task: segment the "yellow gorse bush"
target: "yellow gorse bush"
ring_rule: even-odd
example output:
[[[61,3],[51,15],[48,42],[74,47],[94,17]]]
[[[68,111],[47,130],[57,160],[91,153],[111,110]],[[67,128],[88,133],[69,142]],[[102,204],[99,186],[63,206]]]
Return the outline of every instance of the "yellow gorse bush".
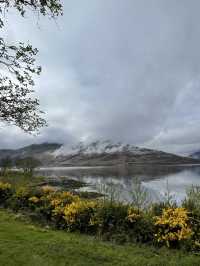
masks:
[[[58,198],[53,198],[55,199],[52,199],[50,203],[52,207],[56,208],[57,207],[61,205],[62,204],[62,200]]]
[[[71,204],[71,203],[79,200],[81,199],[77,196],[76,196],[69,192],[63,191],[65,192],[59,192],[55,194],[50,194],[48,197],[48,198],[50,201],[51,206],[55,207],[60,206],[64,207],[67,204]]]
[[[82,200],[78,200],[78,201],[73,202],[70,204],[65,206],[63,210],[63,214],[64,214],[63,218],[65,219],[68,224],[75,224],[80,217],[79,217],[80,215],[85,213],[86,214],[90,212],[91,210],[97,206],[97,202],[91,201]]]
[[[127,220],[132,223],[133,223],[137,221],[141,218],[141,215],[138,210],[132,207],[131,206],[128,210]]]
[[[61,192],[56,196],[59,198],[65,203],[71,203],[72,201],[76,201],[80,200],[79,196],[75,195],[74,196],[71,192],[65,191]]]
[[[46,185],[41,188],[41,189],[44,194],[48,194],[53,193],[57,190],[53,187],[48,185]]]
[[[92,232],[100,234],[116,232],[119,228],[124,230],[127,236],[131,231],[130,235],[138,241],[148,241],[160,243],[172,247],[177,247],[181,244],[190,245],[191,250],[200,250],[199,229],[196,217],[190,211],[190,217],[186,208],[170,208],[162,209],[162,215],[154,217],[152,210],[147,212],[129,205],[106,202],[102,200],[87,200],[67,191],[59,191],[51,186],[43,186],[41,189],[29,187],[21,187],[17,189],[12,189],[11,184],[0,182],[0,205],[9,204],[13,208],[17,210],[28,208],[41,214],[53,224],[57,228],[72,230],[78,230],[81,232]]]
[[[0,182],[0,204],[1,204],[10,196],[11,190],[11,184],[2,182]]]
[[[35,204],[36,204],[41,201],[40,200],[38,197],[34,196],[33,196],[29,198],[29,201]]]
[[[195,241],[194,242],[194,247],[200,249],[200,239],[199,241],[197,240]]]
[[[15,194],[17,198],[25,198],[29,196],[30,194],[30,192],[28,188],[24,187],[21,187],[17,189]]]
[[[11,184],[2,182],[0,182],[0,190],[6,190],[11,189]]]
[[[64,208],[69,205],[73,202],[81,201],[80,200],[80,198],[78,196],[74,195],[70,192],[65,191],[63,192],[59,192],[55,194],[50,194],[48,197],[50,201],[50,204],[53,209],[52,214],[55,216],[60,216],[64,217]]]
[[[189,219],[187,210],[184,208],[167,208],[169,209],[164,209],[161,216],[155,217],[155,224],[157,231],[155,235],[157,242],[162,242],[166,243],[167,246],[170,246],[171,243],[175,241],[180,241],[188,239],[190,239],[193,233],[189,225]]]

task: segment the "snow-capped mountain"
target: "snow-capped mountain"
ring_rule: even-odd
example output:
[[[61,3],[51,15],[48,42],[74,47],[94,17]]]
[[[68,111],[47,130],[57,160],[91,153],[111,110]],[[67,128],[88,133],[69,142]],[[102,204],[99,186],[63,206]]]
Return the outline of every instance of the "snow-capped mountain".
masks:
[[[104,141],[97,141],[89,143],[85,143],[81,142],[75,146],[69,147],[64,145],[58,149],[53,152],[57,164],[64,166],[103,166],[125,164],[175,164],[194,163],[198,162],[194,159],[180,156],[155,150],[137,147],[133,145],[121,143],[122,142],[115,143],[109,140]]]
[[[68,146],[55,143],[48,143],[36,144],[28,146],[15,150],[0,150],[0,161],[3,157],[10,156],[14,160],[17,158],[30,156],[38,158],[44,166],[109,166],[131,164],[176,164],[199,163],[199,160],[194,159],[190,157],[183,157],[176,155],[155,150],[137,147],[133,145],[121,143],[119,142],[117,143],[107,140],[105,141],[97,141],[89,143],[85,143],[81,142],[76,145],[72,146]]]
[[[106,141],[98,141],[92,142],[88,144],[81,142],[80,143],[76,145],[71,147],[61,146],[61,148],[55,151],[54,154],[55,156],[64,155],[71,155],[82,154],[86,155],[97,154],[110,154],[117,153],[128,152],[136,154],[142,154],[152,152],[152,150],[141,148],[128,144],[124,144],[120,142],[116,143],[113,143],[113,142],[109,140],[104,140]]]

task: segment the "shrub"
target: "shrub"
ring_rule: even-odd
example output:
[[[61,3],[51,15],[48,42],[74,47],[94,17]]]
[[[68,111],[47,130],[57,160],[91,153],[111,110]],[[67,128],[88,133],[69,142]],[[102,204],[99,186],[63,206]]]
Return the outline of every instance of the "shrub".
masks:
[[[47,185],[43,186],[41,188],[42,193],[45,194],[50,194],[55,192],[56,191],[54,187]]]
[[[173,208],[177,208],[177,206],[176,202],[172,202],[170,203],[167,201],[162,201],[158,202],[152,203],[150,209],[149,207],[149,211],[152,215],[153,216],[158,216],[162,215],[162,213],[164,209]]]
[[[33,202],[31,203],[36,204],[41,201],[40,200],[38,197],[34,196],[33,196],[29,198],[29,202]]]
[[[163,243],[167,245],[169,247],[179,247],[181,243],[182,243],[186,240],[192,239],[191,238],[193,233],[189,223],[188,211],[184,208],[170,208],[166,209],[163,209],[162,215],[160,216],[155,217],[155,223],[156,229],[155,240],[159,243]]]
[[[200,187],[198,186],[193,186],[189,188],[186,192],[186,196],[185,200],[184,200],[182,205],[186,208],[191,212],[193,212],[194,211],[199,213],[199,217],[200,215]]]
[[[127,215],[128,205],[124,205],[120,203],[113,202],[107,201],[100,201],[96,207],[95,212],[91,219],[91,223],[93,226],[93,230],[98,232],[98,235],[106,239],[111,239],[112,235],[123,231],[124,232],[126,225],[126,219]]]
[[[82,199],[78,196],[66,191],[56,191],[54,187],[46,186],[40,188],[21,187],[14,190],[9,183],[0,182],[0,203],[5,207],[9,207],[15,210],[23,210],[28,211],[37,222],[50,225],[60,229],[66,229],[70,231],[77,231],[81,232],[92,233],[104,239],[120,242],[120,243],[128,241],[132,242],[164,244],[170,247],[183,247],[191,250],[200,251],[200,201],[199,203],[200,188],[193,188],[188,191],[187,197],[180,208],[176,204],[168,202],[162,202],[153,204],[151,208],[147,209],[141,209],[138,204],[134,205],[130,205],[114,201],[113,199],[93,200]]]
[[[31,209],[34,210],[41,205],[41,199],[39,197],[35,196],[31,196],[28,200],[29,204],[28,204]]]
[[[71,203],[79,200],[79,197],[72,194],[72,193],[63,191],[65,192],[58,192],[50,197],[50,203],[52,210],[52,215],[51,219],[54,224],[55,227],[58,228],[65,228],[67,227],[66,220],[62,217],[64,217],[64,210],[65,206],[71,204]]]
[[[191,226],[193,231],[192,240],[192,244],[191,242],[192,249],[194,249],[200,251],[200,187],[196,186],[193,186],[187,190],[187,195],[182,205],[189,211],[190,221]]]
[[[79,200],[66,205],[63,210],[63,217],[67,224],[68,229],[71,230],[80,230],[81,232],[85,232],[89,231],[90,226],[92,227],[93,225],[91,221],[92,221],[92,216],[94,215],[94,211],[97,205],[97,202],[84,200]]]
[[[140,242],[145,243],[149,242],[153,240],[154,228],[153,220],[152,217],[149,213],[139,210],[138,208],[130,207],[128,210],[128,214],[126,219],[127,221],[129,238],[131,242]]]
[[[25,187],[21,187],[19,188],[18,188],[9,200],[9,206],[16,211],[20,209],[23,209],[28,207],[29,205],[29,198],[33,196],[29,188]]]
[[[10,197],[12,193],[11,184],[7,183],[0,182],[0,204],[4,204],[6,200]]]

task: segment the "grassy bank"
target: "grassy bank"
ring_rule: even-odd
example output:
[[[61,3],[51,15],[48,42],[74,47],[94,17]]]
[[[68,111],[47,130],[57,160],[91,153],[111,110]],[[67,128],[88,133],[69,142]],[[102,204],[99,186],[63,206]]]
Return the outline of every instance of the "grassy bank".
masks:
[[[39,185],[40,184],[45,182],[45,177],[39,176],[29,177],[27,176],[23,173],[19,171],[10,171],[4,176],[0,174],[0,182],[7,182],[9,183],[16,189],[20,187],[26,187],[30,186],[31,187],[35,187]]]
[[[33,225],[23,220],[17,216],[4,210],[0,210],[0,265],[5,266],[21,266],[25,265],[29,266],[40,265],[44,266],[65,265],[76,266],[83,265],[90,266],[101,265],[130,266],[139,265],[150,266],[163,265],[180,265],[184,266],[189,265],[193,266],[200,265],[200,256],[185,254],[179,251],[169,250],[165,248],[158,250],[145,246],[125,245],[121,246],[108,243],[104,243],[87,236],[59,231],[47,230]]]

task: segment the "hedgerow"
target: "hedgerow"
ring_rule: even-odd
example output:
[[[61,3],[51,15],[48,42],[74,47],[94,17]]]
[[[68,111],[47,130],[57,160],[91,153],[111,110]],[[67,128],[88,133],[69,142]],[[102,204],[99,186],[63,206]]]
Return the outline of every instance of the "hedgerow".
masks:
[[[154,204],[151,207],[143,209],[133,205],[113,201],[97,199],[93,200],[80,198],[79,196],[67,191],[58,191],[54,188],[50,186],[42,187],[38,189],[31,189],[26,187],[22,187],[17,189],[12,188],[11,184],[0,182],[0,205],[3,207],[8,207],[16,211],[26,211],[34,214],[38,221],[42,220],[56,228],[71,231],[77,231],[95,235],[103,239],[123,242],[130,241],[128,242],[150,243],[160,246],[165,245],[170,248],[185,248],[191,250],[200,251],[200,225],[199,196],[200,190],[194,190],[190,191],[181,206],[172,205],[168,205],[160,203]]]

